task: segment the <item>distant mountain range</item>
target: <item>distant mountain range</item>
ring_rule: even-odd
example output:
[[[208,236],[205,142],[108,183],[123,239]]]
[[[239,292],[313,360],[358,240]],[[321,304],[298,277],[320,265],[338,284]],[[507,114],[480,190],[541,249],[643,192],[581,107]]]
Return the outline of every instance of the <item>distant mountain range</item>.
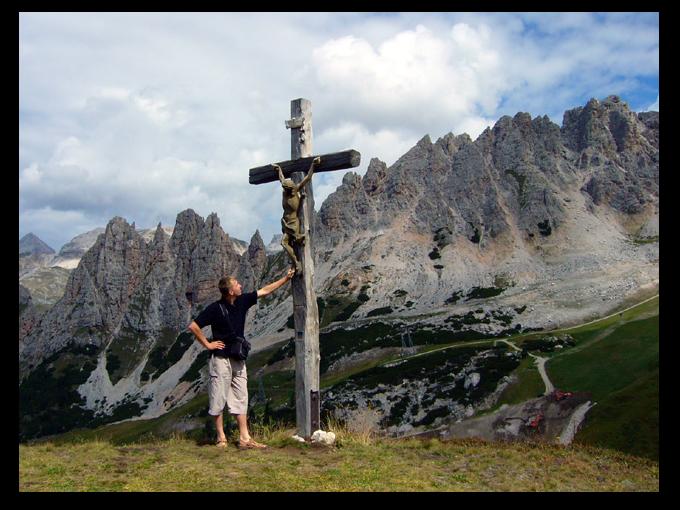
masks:
[[[101,227],[84,233],[77,236],[63,246],[57,254],[37,236],[31,233],[25,236],[20,240],[19,281],[24,285],[25,289],[31,293],[34,303],[44,310],[55,303],[62,297],[70,271],[76,268],[82,257],[95,243],[99,235],[105,232],[105,228]],[[236,238],[230,238],[235,250],[240,254],[246,251],[249,244]],[[139,233],[147,242],[151,241],[156,229],[139,229]],[[163,227],[163,230],[168,237],[172,235],[173,228]]]
[[[449,134],[433,143],[427,135],[390,167],[374,157],[363,177],[349,171],[338,189],[326,199],[314,218],[315,284],[320,314],[323,373],[336,373],[368,363],[403,345],[400,334],[408,327],[415,346],[452,339],[485,338],[573,323],[601,315],[642,288],[658,285],[659,131],[658,112],[634,113],[615,95],[565,112],[562,126],[526,113],[503,117],[474,141],[469,136]],[[274,240],[266,247],[257,231],[248,243],[235,241],[223,231],[216,213],[203,218],[190,209],[180,212],[171,231],[160,228],[142,233],[120,216],[112,219],[95,238],[69,275],[62,297],[44,314],[36,314],[24,291],[19,346],[22,438],[28,438],[130,418],[161,416],[206,390],[205,353],[184,328],[205,305],[219,297],[215,282],[226,273],[236,275],[248,291],[282,276],[290,264]],[[474,349],[450,359],[443,355],[430,383],[425,380],[431,368],[419,367],[408,387],[417,392],[456,372],[470,393],[464,406],[457,385],[453,392],[417,415],[421,427],[438,425],[448,416],[472,416],[483,405],[490,405],[519,359]],[[288,288],[261,300],[248,318],[246,329],[256,352],[278,345],[282,347],[266,368],[291,366],[292,298]],[[400,396],[406,386],[399,380],[380,381],[372,375],[358,387],[328,389],[324,397],[329,405],[369,402],[367,395],[383,384],[382,394]],[[414,425],[393,420],[388,397],[383,403],[384,427],[403,431]]]

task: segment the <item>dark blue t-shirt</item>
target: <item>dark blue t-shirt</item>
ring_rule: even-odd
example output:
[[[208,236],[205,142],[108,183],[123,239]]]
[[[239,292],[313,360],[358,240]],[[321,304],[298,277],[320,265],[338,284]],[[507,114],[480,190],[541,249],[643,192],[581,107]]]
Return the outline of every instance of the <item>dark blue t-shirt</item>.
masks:
[[[232,340],[237,336],[245,338],[244,331],[246,316],[249,308],[256,304],[257,300],[257,291],[245,293],[237,297],[233,304],[229,304],[226,300],[221,299],[207,306],[193,321],[201,328],[210,325],[212,330],[213,340],[221,340],[227,343]],[[213,353],[218,354],[224,354],[223,350],[214,350]],[[222,309],[224,309],[224,315]]]

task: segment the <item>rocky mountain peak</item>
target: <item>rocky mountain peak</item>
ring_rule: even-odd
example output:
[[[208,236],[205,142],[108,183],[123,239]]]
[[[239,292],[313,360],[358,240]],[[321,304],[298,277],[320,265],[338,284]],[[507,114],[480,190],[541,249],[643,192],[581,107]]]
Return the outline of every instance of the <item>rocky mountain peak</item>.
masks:
[[[409,150],[404,155],[399,158],[391,168],[395,169],[398,172],[400,168],[406,165],[413,167],[414,165],[418,166],[418,162],[424,162],[426,163],[433,148],[433,145],[429,135],[425,135]]]
[[[156,244],[162,243],[165,239],[166,238],[166,234],[162,227],[161,222],[159,222],[155,231],[152,243],[155,245]]]
[[[534,118],[527,112],[505,115],[473,141],[465,134],[458,136],[449,133],[432,144],[429,136],[424,136],[390,167],[376,158],[371,160],[363,179],[351,171],[346,174],[341,185],[323,204],[318,214],[320,242],[327,250],[358,231],[379,231],[399,220],[405,227],[417,232],[446,229],[484,247],[491,240],[518,227],[523,233],[523,242],[535,243],[551,236],[564,220],[565,210],[561,197],[570,186],[582,186],[576,172],[588,166],[592,173],[582,190],[596,204],[606,203],[623,212],[633,214],[642,211],[647,200],[645,194],[658,195],[658,117],[653,114],[639,116],[630,111],[627,104],[614,95],[600,101],[593,99],[584,106],[565,112],[562,128],[543,115]]]
[[[629,109],[628,105],[617,96],[611,95],[601,102],[593,98],[585,106],[566,111],[563,118],[562,132],[566,139],[567,146],[573,150],[580,151],[589,147],[606,152],[622,152],[633,147],[639,133],[638,118],[636,114]]]
[[[220,220],[218,216],[215,212],[211,212],[206,219],[204,228],[208,229],[212,232],[224,234],[224,235],[229,236],[221,228]]]
[[[108,306],[105,312],[107,324],[112,324],[116,322],[121,312],[125,310],[130,296],[139,283],[141,277],[140,273],[145,263],[146,244],[143,239],[134,228],[134,222],[131,226],[124,218],[117,216],[109,221],[104,232],[93,246],[83,257],[80,265],[76,271],[82,267],[93,277],[93,284]],[[74,282],[72,278],[67,286],[67,294],[75,294],[68,291],[68,286]]]
[[[377,158],[372,158],[370,161],[363,179],[363,184],[365,192],[369,195],[373,195],[382,192],[382,186],[387,174],[387,167],[386,163]]]
[[[211,213],[206,220],[201,231],[198,235],[195,247],[191,253],[190,262],[192,277],[189,284],[194,293],[194,302],[202,303],[219,298],[219,292],[216,287],[219,279],[226,275],[237,274],[241,258],[234,248],[229,237],[220,226],[220,221],[216,213]]]
[[[247,252],[247,259],[252,269],[254,280],[259,283],[267,264],[267,255],[265,246],[261,236],[259,230],[256,230],[251,239]]]
[[[429,134],[425,134],[416,144],[416,148],[417,147],[424,149],[428,149],[431,147],[432,143],[431,139]]]
[[[199,234],[203,229],[205,223],[202,217],[197,214],[193,209],[187,209],[177,214],[175,228],[171,237],[170,243],[175,254],[183,259],[187,259],[190,255],[194,248]]]
[[[466,133],[457,136],[450,132],[443,137],[438,139],[434,144],[440,147],[444,150],[446,154],[450,156],[454,154],[463,146],[467,144],[472,143],[470,136]]]
[[[513,124],[520,126],[530,126],[532,121],[531,113],[525,112],[517,112],[513,118]]]
[[[362,179],[358,174],[352,171],[348,171],[343,177],[342,185],[351,187],[352,188],[358,188],[361,184]]]
[[[264,246],[263,240],[259,231],[259,229],[256,229],[256,230],[252,237],[251,236],[250,245],[254,244],[259,246],[260,245]]]
[[[56,252],[37,236],[30,232],[19,240],[19,255],[48,255],[53,254]]]

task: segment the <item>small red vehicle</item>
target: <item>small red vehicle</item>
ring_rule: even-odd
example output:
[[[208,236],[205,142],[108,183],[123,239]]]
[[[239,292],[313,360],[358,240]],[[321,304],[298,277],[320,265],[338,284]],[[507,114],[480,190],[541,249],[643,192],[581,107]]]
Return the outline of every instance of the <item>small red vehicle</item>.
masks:
[[[573,392],[565,392],[558,390],[557,389],[554,393],[554,397],[556,401],[559,401],[573,396]]]
[[[537,429],[540,423],[543,419],[543,415],[544,414],[540,413],[537,415],[529,422],[528,427],[533,429]]]

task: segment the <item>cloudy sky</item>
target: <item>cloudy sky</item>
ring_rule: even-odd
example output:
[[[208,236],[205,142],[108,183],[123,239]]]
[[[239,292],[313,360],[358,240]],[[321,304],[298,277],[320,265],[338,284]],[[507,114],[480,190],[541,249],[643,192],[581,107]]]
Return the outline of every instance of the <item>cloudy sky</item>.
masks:
[[[248,242],[258,228],[266,244],[280,229],[280,187],[277,183],[248,185],[248,168],[290,159],[290,131],[285,128],[292,100],[303,96],[312,102],[315,153],[322,154],[353,148],[361,152],[363,164],[354,170],[363,175],[371,158],[376,157],[391,165],[427,133],[434,140],[448,133],[468,133],[473,139],[503,116],[528,111],[532,116],[547,115],[560,126],[564,111],[616,93],[635,111],[659,110],[659,13],[152,13],[20,13],[19,24],[19,237],[32,231],[56,250],[76,235],[104,225],[116,215],[143,228],[174,226],[177,213],[191,207],[204,218],[216,211],[226,233]],[[316,208],[341,182],[346,170],[314,176]]]

